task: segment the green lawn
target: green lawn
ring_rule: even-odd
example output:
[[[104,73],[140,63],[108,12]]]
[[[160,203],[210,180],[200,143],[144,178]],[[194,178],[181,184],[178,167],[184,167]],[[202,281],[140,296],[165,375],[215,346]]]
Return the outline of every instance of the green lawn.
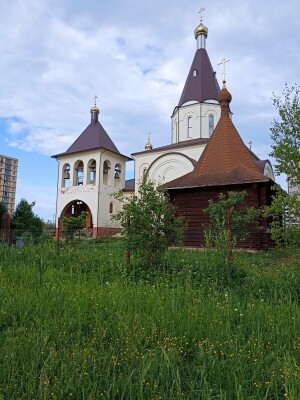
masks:
[[[100,243],[87,243],[73,248],[63,247],[57,257],[54,244],[19,249],[0,247],[0,400],[43,399],[135,399],[216,399],[221,400],[248,399],[300,399],[300,251],[276,251],[254,254],[234,253],[234,271],[227,271],[217,253],[200,251],[171,250],[160,265],[145,270],[136,263],[128,267],[124,262],[124,252],[122,241],[111,241]]]

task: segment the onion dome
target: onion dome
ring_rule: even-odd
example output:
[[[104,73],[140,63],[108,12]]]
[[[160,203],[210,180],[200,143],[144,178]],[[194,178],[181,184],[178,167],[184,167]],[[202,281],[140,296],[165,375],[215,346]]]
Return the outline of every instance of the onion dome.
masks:
[[[100,111],[98,107],[97,106],[93,106],[90,110],[91,113],[95,112],[99,114]]]
[[[145,146],[145,150],[146,150],[148,151],[153,149],[153,147],[150,141],[150,132],[148,135],[148,141]]]
[[[221,106],[221,113],[226,112],[227,115],[229,115],[229,105],[232,99],[232,97],[229,91],[227,90],[226,85],[226,81],[223,81],[223,86],[221,92],[219,93],[218,100]]]
[[[205,35],[206,38],[208,35],[208,28],[201,22],[196,28],[194,32],[195,36],[195,39],[197,39],[199,35]]]

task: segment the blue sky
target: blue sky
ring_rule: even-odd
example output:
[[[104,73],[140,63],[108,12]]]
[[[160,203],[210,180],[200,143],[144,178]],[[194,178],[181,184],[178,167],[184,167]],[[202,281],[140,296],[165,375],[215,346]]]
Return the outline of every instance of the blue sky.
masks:
[[[90,108],[95,94],[99,97],[100,121],[121,152],[128,155],[143,149],[146,142],[148,131],[152,132],[151,141],[155,147],[170,143],[170,116],[179,99],[196,47],[193,31],[199,22],[198,9],[206,7],[203,21],[208,28],[207,50],[219,81],[222,81],[221,68],[217,65],[224,56],[231,60],[227,65],[227,86],[232,95],[233,121],[245,143],[253,142],[252,149],[262,159],[267,159],[271,144],[269,128],[276,113],[272,105],[272,93],[280,94],[285,84],[299,83],[300,59],[300,41],[299,24],[300,4],[299,0],[290,0],[285,3],[268,0],[262,2],[245,0],[199,2],[190,0],[188,6],[181,1],[113,0],[106,2],[91,0],[17,0],[13,2],[4,1],[0,2],[0,71],[1,75],[0,100],[0,153],[19,159],[17,202],[22,198],[36,202],[34,210],[41,218],[52,220],[55,213],[57,162],[49,156],[66,150],[90,122]],[[129,178],[133,173],[133,162],[127,168]],[[284,185],[284,180],[281,176],[278,181]]]

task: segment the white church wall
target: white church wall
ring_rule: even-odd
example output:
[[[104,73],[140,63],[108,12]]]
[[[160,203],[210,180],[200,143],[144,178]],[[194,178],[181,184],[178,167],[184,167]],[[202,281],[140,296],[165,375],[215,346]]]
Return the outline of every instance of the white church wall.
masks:
[[[209,115],[212,115],[214,118],[214,127],[215,127],[220,118],[220,106],[216,103],[208,102],[206,103],[196,103],[183,105],[182,107],[176,109],[172,117],[172,143],[176,143],[188,140],[199,138],[210,138],[209,129]],[[189,118],[192,118],[192,134],[189,135]]]
[[[194,167],[190,159],[198,161],[206,145],[189,146],[178,148],[174,151],[166,150],[152,152],[152,151],[140,153],[135,155],[135,193],[137,193],[140,183],[143,177],[144,170],[146,169],[150,179],[158,180],[163,177],[164,177],[165,182],[178,178],[186,173],[191,172]]]

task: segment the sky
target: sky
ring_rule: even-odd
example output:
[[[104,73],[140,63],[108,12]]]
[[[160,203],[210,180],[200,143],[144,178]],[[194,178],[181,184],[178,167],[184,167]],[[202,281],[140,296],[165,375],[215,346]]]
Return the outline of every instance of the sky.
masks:
[[[277,114],[272,102],[273,93],[280,95],[286,83],[290,86],[299,82],[300,61],[299,0],[289,0],[285,3],[275,0],[231,0],[191,1],[173,0],[21,0],[9,1],[1,0],[0,8],[0,154],[19,159],[16,204],[22,198],[36,203],[33,210],[41,219],[54,221],[57,180],[57,161],[50,156],[65,151],[90,123],[90,111],[94,96],[98,96],[97,104],[100,109],[100,122],[122,154],[130,155],[144,149],[150,130],[153,147],[170,144],[171,132],[170,116],[180,97],[196,48],[194,30],[200,21],[198,12],[201,7],[205,8],[203,22],[209,29],[206,48],[220,84],[222,80],[222,68],[218,64],[224,56],[231,61],[226,64],[227,87],[232,95],[231,109],[234,123],[245,143],[253,142],[252,149],[261,159],[268,159],[271,150],[270,127]],[[133,162],[127,164],[127,178],[133,177]],[[281,176],[276,179],[286,189],[285,177]]]

